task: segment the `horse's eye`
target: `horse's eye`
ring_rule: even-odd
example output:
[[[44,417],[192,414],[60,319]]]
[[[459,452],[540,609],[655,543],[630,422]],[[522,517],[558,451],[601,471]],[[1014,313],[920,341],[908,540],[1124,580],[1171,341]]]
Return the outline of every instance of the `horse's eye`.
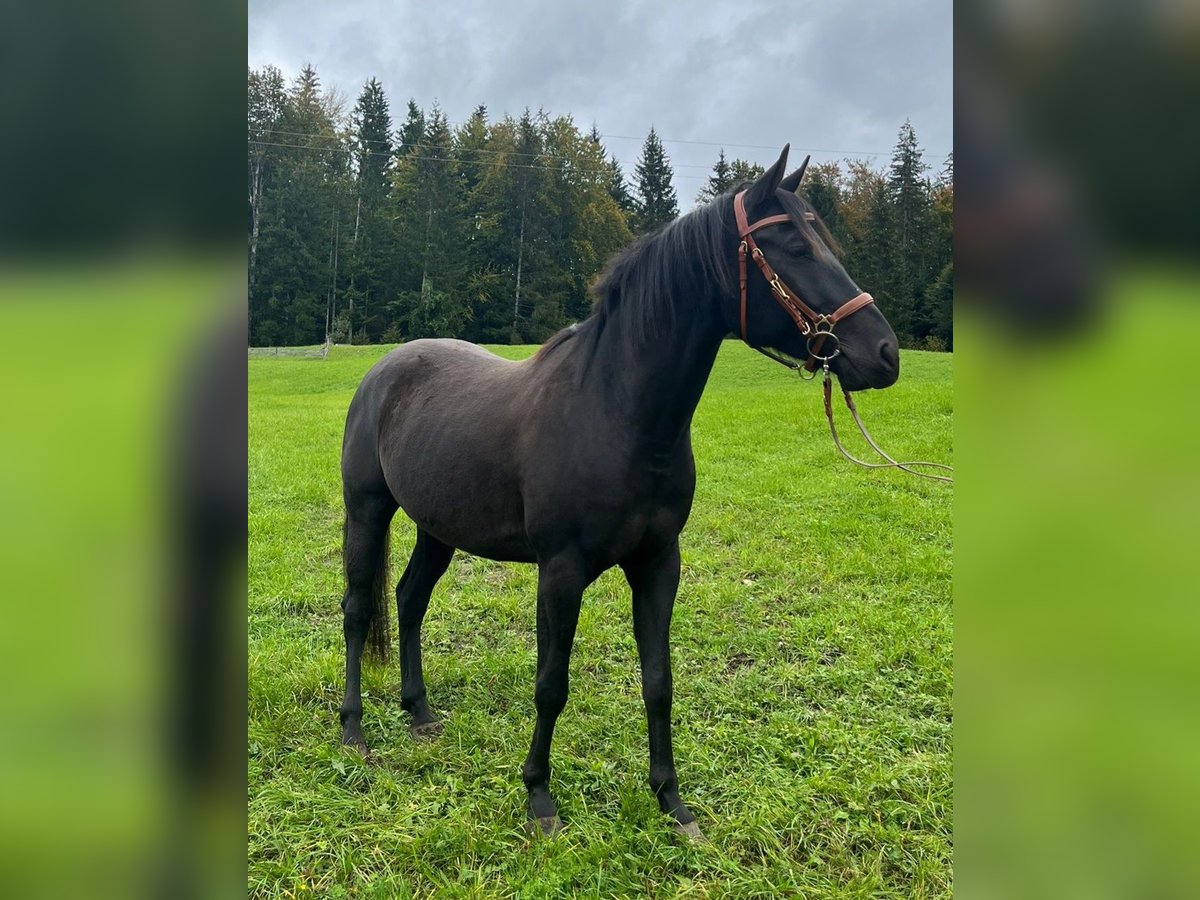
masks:
[[[809,242],[802,233],[797,230],[792,230],[787,237],[787,250],[795,255],[806,255],[810,254],[812,249]]]

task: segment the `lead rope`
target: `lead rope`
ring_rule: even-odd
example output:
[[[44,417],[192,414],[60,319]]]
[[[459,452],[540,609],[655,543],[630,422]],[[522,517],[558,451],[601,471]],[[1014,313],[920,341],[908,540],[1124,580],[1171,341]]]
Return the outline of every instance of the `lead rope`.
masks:
[[[855,405],[848,391],[843,391],[845,402],[864,439],[886,462],[882,463],[871,463],[860,460],[850,454],[840,442],[835,425],[831,401],[832,381],[827,360],[823,367],[823,389],[825,410],[834,444],[841,454],[849,461],[863,467],[872,469],[887,468],[896,468],[922,478],[953,484],[953,478],[919,471],[911,467],[916,466],[940,469],[952,472],[952,467],[938,463],[922,461],[900,462],[893,459],[876,444],[862,422]]]

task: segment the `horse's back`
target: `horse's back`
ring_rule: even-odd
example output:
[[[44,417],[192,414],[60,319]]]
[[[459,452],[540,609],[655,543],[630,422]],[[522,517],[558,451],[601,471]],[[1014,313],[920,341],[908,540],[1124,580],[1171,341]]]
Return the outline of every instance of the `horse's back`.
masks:
[[[526,368],[464,341],[432,339],[403,344],[382,358],[363,379],[349,411],[343,457],[343,475],[369,469],[375,486],[385,485],[401,508],[422,528],[443,542],[481,555],[527,558],[515,446],[524,412],[523,396]],[[480,521],[491,523],[480,531]]]
[[[514,364],[473,343],[455,339],[420,339],[400,345],[381,358],[364,377],[360,390],[367,386],[412,385],[432,377],[464,375],[475,377],[511,368]]]

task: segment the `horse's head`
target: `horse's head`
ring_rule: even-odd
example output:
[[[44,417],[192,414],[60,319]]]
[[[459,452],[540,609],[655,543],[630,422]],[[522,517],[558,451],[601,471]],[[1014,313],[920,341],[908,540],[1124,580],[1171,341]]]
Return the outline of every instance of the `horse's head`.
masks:
[[[808,160],[795,172],[784,178],[788,149],[786,145],[777,162],[734,200],[745,282],[735,315],[735,332],[755,348],[769,348],[801,361],[817,356],[833,356],[828,365],[846,390],[890,387],[899,375],[898,341],[891,327],[869,296],[861,292],[821,235],[827,233],[809,204],[797,194]],[[818,338],[821,331],[832,331],[832,337]]]

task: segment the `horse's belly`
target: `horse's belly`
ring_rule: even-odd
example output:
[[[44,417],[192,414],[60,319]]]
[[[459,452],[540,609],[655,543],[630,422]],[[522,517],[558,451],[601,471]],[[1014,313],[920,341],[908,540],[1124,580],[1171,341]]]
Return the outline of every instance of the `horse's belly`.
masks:
[[[525,537],[521,535],[478,542],[479,536],[475,534],[464,534],[458,536],[448,533],[444,535],[433,534],[440,541],[468,553],[488,559],[507,562],[536,562],[536,556]]]
[[[524,508],[519,489],[504,454],[504,446],[483,447],[467,439],[438,441],[435,434],[426,433],[420,442],[398,441],[384,463],[385,475],[392,493],[401,508],[418,526],[442,542],[473,554],[493,559],[511,561],[534,561],[534,556],[525,532]]]

